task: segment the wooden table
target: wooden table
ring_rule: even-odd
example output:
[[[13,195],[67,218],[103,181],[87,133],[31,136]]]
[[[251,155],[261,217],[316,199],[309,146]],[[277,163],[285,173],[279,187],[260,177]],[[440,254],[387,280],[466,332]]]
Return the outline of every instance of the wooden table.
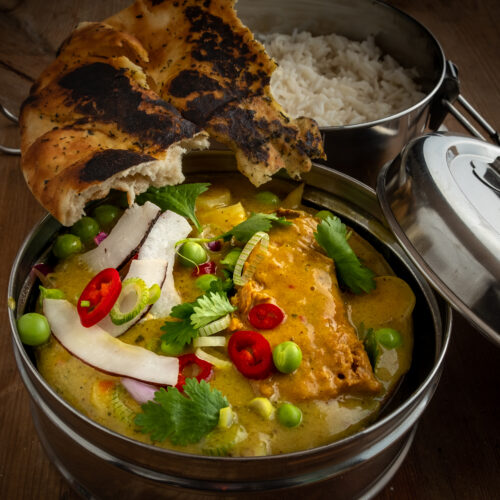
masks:
[[[500,351],[482,337],[456,313],[453,334],[442,379],[433,400],[421,419],[414,444],[403,466],[377,498],[382,499],[418,498],[445,499],[488,499],[500,497],[500,398],[498,368],[500,364]],[[5,500],[30,499],[78,498],[45,456],[34,430],[29,413],[28,396],[15,367],[7,318],[6,291],[11,265],[18,248],[32,226],[44,212],[26,188],[17,157],[0,156],[0,221],[0,280],[2,292],[1,322],[4,326],[0,339],[0,498]],[[500,47],[499,9],[497,0],[419,0],[397,0],[390,2],[423,22],[440,41],[446,53],[461,69],[462,92],[497,130],[500,126],[500,68],[497,51]],[[16,112],[27,94],[30,84],[51,60],[58,45],[78,21],[102,19],[125,5],[128,1],[28,0],[0,0],[0,101]],[[19,143],[16,127],[0,117],[0,143],[15,145]],[[448,119],[446,123],[451,130],[463,130],[454,120]]]

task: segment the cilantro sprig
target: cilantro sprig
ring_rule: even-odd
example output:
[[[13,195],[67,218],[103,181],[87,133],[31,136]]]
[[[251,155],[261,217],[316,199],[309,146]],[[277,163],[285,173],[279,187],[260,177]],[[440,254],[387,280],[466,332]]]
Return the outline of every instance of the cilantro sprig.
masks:
[[[227,399],[216,389],[211,389],[208,383],[203,380],[199,382],[193,378],[187,378],[183,389],[184,395],[176,388],[170,386],[166,391],[163,387],[155,393],[154,401],[150,401],[142,405],[143,412],[136,415],[135,422],[142,432],[150,434],[153,441],[162,442],[168,438],[173,444],[182,445],[199,442],[202,438],[216,427],[221,409],[229,406]]]
[[[139,195],[136,199],[137,203],[141,205],[148,201],[156,204],[163,210],[170,210],[178,214],[189,218],[193,223],[198,231],[202,231],[202,227],[195,214],[195,203],[198,196],[207,190],[210,185],[209,183],[192,183],[173,186],[166,186],[159,188],[149,187],[147,191]]]
[[[161,330],[165,332],[161,337],[161,340],[169,344],[175,344],[180,347],[190,343],[199,336],[199,329],[220,318],[236,310],[227,297],[227,285],[230,280],[223,281],[218,279],[211,283],[211,288],[204,294],[199,297],[193,302],[181,304],[173,307],[170,316],[182,321],[166,321]]]
[[[375,288],[374,273],[369,269],[361,264],[358,258],[349,245],[347,239],[347,227],[341,222],[339,218],[332,215],[323,220],[317,227],[317,231],[314,235],[319,245],[324,249],[328,256],[334,260],[337,273],[340,281],[344,284],[354,293],[369,292]]]

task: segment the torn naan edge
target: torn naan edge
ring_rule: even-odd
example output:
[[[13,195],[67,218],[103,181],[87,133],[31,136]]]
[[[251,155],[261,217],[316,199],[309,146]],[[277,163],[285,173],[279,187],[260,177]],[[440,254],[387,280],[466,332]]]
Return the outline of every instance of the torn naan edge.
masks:
[[[90,200],[104,198],[112,188],[127,192],[129,201],[152,185],[157,187],[182,182],[181,158],[186,151],[208,147],[207,134],[196,125],[184,119],[174,107],[160,98],[149,86],[147,77],[139,63],[145,65],[148,55],[134,37],[101,23],[86,23],[77,29],[63,46],[57,59],[42,75],[34,86],[30,95],[23,105],[21,114],[22,156],[21,167],[28,185],[41,204],[64,225],[71,225],[83,215],[85,204]]]
[[[229,147],[236,153],[238,168],[257,186],[269,180],[271,175],[283,167],[295,178],[311,168],[311,158],[325,158],[318,126],[313,120],[302,118],[292,120],[273,98],[270,89],[270,77],[276,66],[263,47],[237,17],[232,0],[185,0],[181,1],[137,0],[132,6],[106,20],[108,24],[133,35],[142,43],[149,55],[146,71],[156,83],[156,88],[161,97],[175,106],[185,118],[206,129],[213,138]]]

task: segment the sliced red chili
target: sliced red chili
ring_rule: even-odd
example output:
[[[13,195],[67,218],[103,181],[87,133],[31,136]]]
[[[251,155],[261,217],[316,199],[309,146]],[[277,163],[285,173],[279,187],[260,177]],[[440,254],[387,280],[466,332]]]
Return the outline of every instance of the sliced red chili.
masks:
[[[193,271],[191,275],[196,277],[207,274],[215,274],[216,272],[217,266],[216,268],[216,263],[212,261],[208,261],[208,262],[198,265]]]
[[[199,382],[202,380],[207,380],[211,379],[213,366],[212,364],[199,358],[193,353],[178,356],[179,362],[179,372],[178,381],[175,387],[182,392],[187,378],[196,378]],[[198,367],[198,372],[186,373],[182,373],[189,370],[186,370],[194,365]]]
[[[277,326],[284,320],[284,314],[281,308],[274,304],[270,303],[263,303],[255,306],[249,311],[248,318],[250,323],[256,328],[263,330],[275,328]]]
[[[240,372],[249,379],[262,379],[267,377],[271,372],[272,366],[272,354],[269,342],[262,334],[254,331],[236,331],[230,338],[228,344],[228,353],[230,358]]]
[[[86,286],[78,300],[77,308],[81,323],[85,327],[91,327],[103,319],[111,310],[121,292],[122,285],[118,271],[113,268],[107,268],[98,273]],[[87,306],[83,306],[81,302],[90,304]]]

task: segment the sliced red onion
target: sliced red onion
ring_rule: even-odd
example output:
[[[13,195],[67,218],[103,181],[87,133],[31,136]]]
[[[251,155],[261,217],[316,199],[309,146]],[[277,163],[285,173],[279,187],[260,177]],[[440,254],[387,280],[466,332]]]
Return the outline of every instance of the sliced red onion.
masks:
[[[157,390],[158,392],[158,387],[156,386],[132,379],[126,378],[122,378],[121,381],[122,384],[129,393],[138,403],[143,404],[149,401],[154,399],[154,395]]]
[[[42,263],[33,266],[31,270],[32,275],[39,279],[43,286],[47,288],[51,288],[53,286],[47,275],[53,271],[53,270],[49,265]]]
[[[216,240],[214,241],[208,242],[206,245],[208,249],[214,252],[217,252],[221,250],[222,246],[221,240]]]
[[[41,273],[45,276],[48,274],[53,272],[53,267],[45,263],[38,263],[33,266],[33,269],[35,269]]]
[[[199,265],[193,270],[192,275],[196,277],[199,276],[207,274],[215,274],[217,269],[216,263],[212,261],[209,261],[205,263],[200,265]]]
[[[108,234],[104,232],[100,232],[94,237],[94,241],[96,245],[99,245],[108,235]]]

